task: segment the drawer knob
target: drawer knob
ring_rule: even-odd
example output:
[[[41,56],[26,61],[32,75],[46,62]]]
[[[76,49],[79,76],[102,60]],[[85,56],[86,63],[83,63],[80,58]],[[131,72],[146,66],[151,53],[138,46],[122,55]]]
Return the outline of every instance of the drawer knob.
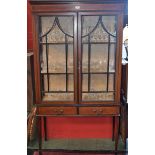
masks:
[[[62,109],[56,109],[53,111],[57,114],[63,114],[64,112],[64,110]]]
[[[100,108],[99,112],[103,112],[102,108],[101,110]]]
[[[96,113],[98,111],[95,109],[91,110]]]
[[[60,109],[60,113],[63,113],[65,111],[62,109]]]

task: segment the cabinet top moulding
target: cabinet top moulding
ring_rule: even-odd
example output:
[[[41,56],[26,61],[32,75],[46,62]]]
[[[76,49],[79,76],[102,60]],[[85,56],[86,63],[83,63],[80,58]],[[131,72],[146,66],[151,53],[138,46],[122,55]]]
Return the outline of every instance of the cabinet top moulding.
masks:
[[[32,12],[37,13],[48,13],[58,11],[58,12],[71,11],[75,12],[84,11],[97,11],[95,10],[102,11],[111,11],[124,12],[124,4],[122,1],[118,3],[114,3],[114,1],[110,3],[110,0],[109,3],[105,3],[105,0],[104,2],[100,0],[100,3],[95,1],[89,1],[87,0],[87,3],[82,1],[69,1],[69,2],[64,0],[59,3],[59,1],[47,1],[30,0],[31,8]],[[78,4],[78,6],[80,7],[76,8]]]
[[[33,4],[53,4],[54,2],[54,4],[58,3],[56,4],[61,3],[59,4],[64,3],[96,3],[94,4],[99,3],[105,3],[103,4],[108,3],[108,4],[111,3],[125,3],[128,1],[126,0],[30,0],[30,3]]]

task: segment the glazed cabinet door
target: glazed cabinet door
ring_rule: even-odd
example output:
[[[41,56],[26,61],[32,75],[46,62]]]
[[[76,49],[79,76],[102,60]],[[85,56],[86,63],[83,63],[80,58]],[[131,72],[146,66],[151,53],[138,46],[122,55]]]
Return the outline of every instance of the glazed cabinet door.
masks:
[[[35,54],[35,63],[37,72],[36,73],[36,98],[38,103],[42,103],[81,104],[89,103],[104,104],[119,104],[120,98],[121,53],[122,29],[122,15],[118,12],[101,12],[94,11],[90,12],[88,11],[82,12],[47,13],[43,13],[37,16],[37,32],[39,32],[36,36],[38,50]]]
[[[39,30],[38,38],[39,56],[38,54],[39,64],[38,68],[39,98],[41,103],[77,103],[77,83],[76,79],[77,75],[76,66],[77,59],[76,61],[77,50],[76,46],[77,42],[77,36],[76,28],[77,22],[75,13],[51,13],[49,14],[45,14],[38,16],[38,32]]]
[[[118,15],[114,13],[104,12],[80,12],[78,17],[79,25],[79,41],[78,45],[79,49],[79,87],[80,85],[79,91],[80,103],[103,103],[101,104],[108,103],[115,103],[119,100],[117,94],[119,90],[118,88],[119,80],[118,75],[119,77],[119,68],[121,60],[119,55],[118,28]]]

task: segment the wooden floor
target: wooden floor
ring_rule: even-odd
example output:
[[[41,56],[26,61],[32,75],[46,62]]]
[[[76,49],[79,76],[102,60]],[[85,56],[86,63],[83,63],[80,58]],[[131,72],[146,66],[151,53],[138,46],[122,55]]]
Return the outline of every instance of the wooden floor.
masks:
[[[57,152],[53,153],[55,152],[45,152],[41,155],[93,155],[93,154],[83,153],[67,153]],[[116,155],[116,154],[94,154],[95,155]],[[117,155],[127,155],[127,153],[122,153],[120,154],[121,153],[118,154]],[[35,152],[34,155],[39,155],[38,152]]]
[[[115,147],[115,142],[110,139],[51,139],[53,140],[44,141],[42,144],[42,149],[44,150],[42,153],[42,155],[94,155],[92,154],[101,155],[107,154],[110,155],[116,155],[114,152],[115,152],[114,145]],[[34,153],[34,154],[31,152],[27,154],[30,155],[39,155],[37,151],[38,147],[38,142],[34,141],[35,142],[31,142],[28,146],[28,149],[32,150],[36,150]],[[119,142],[117,155],[126,155],[127,150],[125,150],[125,148],[124,144],[120,138]],[[49,152],[48,152],[50,148],[51,149],[54,150]]]

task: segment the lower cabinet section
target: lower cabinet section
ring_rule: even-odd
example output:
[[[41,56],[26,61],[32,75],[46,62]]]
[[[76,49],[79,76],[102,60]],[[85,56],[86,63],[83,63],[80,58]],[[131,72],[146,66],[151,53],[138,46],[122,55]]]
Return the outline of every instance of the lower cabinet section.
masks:
[[[119,107],[81,107],[79,110],[79,114],[84,115],[118,115],[119,113]]]
[[[118,107],[79,107],[79,115],[119,115],[120,111],[119,109],[121,108]],[[77,111],[77,107],[39,107],[38,110],[38,114],[41,115],[78,115]]]
[[[76,115],[77,113],[76,107],[39,107],[38,114],[43,115]]]

